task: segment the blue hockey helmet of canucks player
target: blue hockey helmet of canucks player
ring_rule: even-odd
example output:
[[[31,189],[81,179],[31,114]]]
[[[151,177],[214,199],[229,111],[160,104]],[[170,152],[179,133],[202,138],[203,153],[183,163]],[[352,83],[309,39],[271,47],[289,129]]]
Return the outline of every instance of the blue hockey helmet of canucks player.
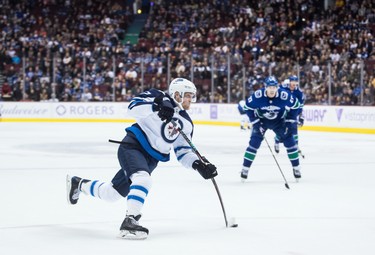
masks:
[[[298,77],[295,75],[291,75],[293,76],[289,76],[288,80],[289,78],[289,82],[290,81],[298,82]]]
[[[292,91],[296,89],[298,86],[299,81],[297,76],[295,75],[293,75],[288,78],[289,82],[288,86]]]
[[[264,81],[264,83],[266,87],[271,86],[278,86],[278,82],[276,78],[273,76],[268,76]]]
[[[274,98],[276,96],[278,89],[279,84],[277,80],[274,76],[268,76],[265,80],[264,82],[265,86],[266,93],[267,97],[272,98]]]

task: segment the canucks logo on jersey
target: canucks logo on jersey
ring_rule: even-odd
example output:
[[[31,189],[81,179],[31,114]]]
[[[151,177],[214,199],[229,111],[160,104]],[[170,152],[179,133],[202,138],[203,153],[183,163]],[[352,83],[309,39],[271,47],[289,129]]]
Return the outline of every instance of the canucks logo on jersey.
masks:
[[[262,107],[261,109],[263,113],[262,116],[267,119],[271,120],[276,119],[280,110],[280,107],[274,105],[270,105],[268,106]]]

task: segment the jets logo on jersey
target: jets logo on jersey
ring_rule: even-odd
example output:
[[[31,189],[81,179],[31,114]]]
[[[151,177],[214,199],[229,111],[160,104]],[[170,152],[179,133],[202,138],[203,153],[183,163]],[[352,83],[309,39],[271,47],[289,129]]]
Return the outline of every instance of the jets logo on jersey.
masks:
[[[163,123],[162,127],[161,128],[161,133],[164,140],[169,143],[173,143],[177,138],[179,134],[178,128],[179,128],[183,129],[183,125],[181,121],[179,119],[175,118],[173,118],[173,119],[177,125],[177,127],[174,127],[174,126],[171,122],[167,123]]]
[[[272,105],[268,105],[270,106],[262,107],[261,110],[266,112],[262,112],[263,117],[268,119],[271,120],[276,119],[278,115],[278,113],[280,109],[280,107]]]

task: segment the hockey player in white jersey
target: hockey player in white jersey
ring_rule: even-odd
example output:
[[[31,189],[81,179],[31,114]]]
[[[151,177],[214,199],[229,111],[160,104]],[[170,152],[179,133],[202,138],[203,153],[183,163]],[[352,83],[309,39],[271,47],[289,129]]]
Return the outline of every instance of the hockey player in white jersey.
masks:
[[[136,123],[126,129],[127,134],[121,142],[118,151],[118,158],[121,168],[113,178],[111,182],[85,179],[75,176],[67,176],[67,191],[68,201],[71,205],[77,203],[81,192],[107,201],[114,201],[127,197],[127,209],[125,218],[121,224],[119,237],[127,239],[146,239],[149,233],[148,229],[140,225],[141,211],[151,187],[151,174],[160,161],[164,162],[169,161],[172,147],[178,160],[183,166],[197,170],[205,180],[217,176],[216,166],[210,163],[200,161],[187,142],[179,133],[175,124],[191,139],[194,127],[188,113],[191,103],[196,101],[196,86],[185,78],[176,78],[170,84],[168,94],[156,89],[152,89],[142,93],[132,99],[128,107],[128,113],[136,119]],[[172,125],[171,119],[175,120]]]
[[[251,124],[248,116],[247,115],[245,109],[244,111],[245,104],[246,106],[246,102],[245,100],[241,100],[238,104],[237,107],[239,112],[241,116],[240,123],[241,130],[251,129]]]

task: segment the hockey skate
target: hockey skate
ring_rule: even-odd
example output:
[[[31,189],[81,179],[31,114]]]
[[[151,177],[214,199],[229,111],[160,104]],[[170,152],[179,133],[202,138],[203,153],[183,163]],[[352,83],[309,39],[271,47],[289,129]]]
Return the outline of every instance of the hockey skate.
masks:
[[[279,150],[280,144],[277,142],[275,142],[274,147],[275,152],[278,153],[279,153],[280,149]]]
[[[67,195],[67,199],[68,203],[73,205],[77,203],[81,192],[80,188],[83,182],[84,183],[90,181],[76,176],[70,177],[68,174],[66,178]]]
[[[241,181],[244,182],[246,181],[244,180],[246,180],[248,176],[249,168],[246,168],[244,166],[241,172]]]
[[[293,173],[296,180],[298,182],[301,177],[300,166],[296,166],[298,167],[293,167]]]
[[[141,215],[134,216],[132,215],[128,215],[124,220],[121,225],[120,229],[120,233],[118,237],[120,238],[132,240],[142,240],[147,238],[149,231],[148,229],[141,226],[140,226],[138,222],[141,217]]]

